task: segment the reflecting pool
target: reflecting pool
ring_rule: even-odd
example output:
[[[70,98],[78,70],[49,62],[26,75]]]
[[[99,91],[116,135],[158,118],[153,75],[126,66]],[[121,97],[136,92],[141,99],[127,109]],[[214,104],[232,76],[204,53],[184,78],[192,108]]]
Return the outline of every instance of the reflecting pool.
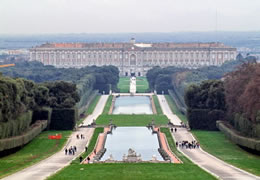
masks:
[[[118,160],[121,161],[124,154],[128,155],[128,151],[131,147],[137,154],[141,154],[141,157],[143,161],[145,161],[152,160],[152,156],[156,156],[157,160],[159,160],[163,161],[163,159],[159,153],[158,151],[159,145],[157,134],[152,134],[152,130],[149,129],[145,127],[117,127],[117,128],[113,130],[112,134],[108,134],[107,137],[105,144],[105,147],[107,150],[104,155],[101,159],[101,161],[103,161],[109,158],[110,154],[112,154],[114,160]]]
[[[112,114],[153,114],[152,110],[151,103],[149,96],[121,96],[116,98]]]

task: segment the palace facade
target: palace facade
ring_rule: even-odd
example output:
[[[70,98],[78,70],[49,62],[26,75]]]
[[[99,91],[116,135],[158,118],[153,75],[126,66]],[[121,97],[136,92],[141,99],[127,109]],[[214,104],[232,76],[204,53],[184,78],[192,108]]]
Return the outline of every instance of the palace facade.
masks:
[[[233,48],[222,43],[151,43],[136,43],[133,38],[129,43],[46,43],[29,49],[30,53],[30,61],[39,61],[46,65],[52,65],[56,67],[64,67],[66,68],[71,67],[80,68],[86,66],[97,65],[95,66],[112,65],[119,67],[121,77],[122,76],[128,76],[132,75],[141,76],[145,76],[148,70],[155,66],[159,66],[163,67],[172,66],[194,68],[213,65],[218,66],[222,65],[224,62],[234,60],[236,56],[237,52],[236,48]]]

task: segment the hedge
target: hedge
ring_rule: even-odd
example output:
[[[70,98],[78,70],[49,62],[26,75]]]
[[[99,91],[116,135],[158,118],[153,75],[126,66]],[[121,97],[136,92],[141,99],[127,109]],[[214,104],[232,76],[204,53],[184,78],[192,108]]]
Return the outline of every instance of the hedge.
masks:
[[[29,130],[24,133],[24,134],[17,136],[16,136],[9,138],[4,139],[0,139],[0,151],[6,150],[22,146],[26,144],[32,140],[35,137],[43,131],[47,126],[47,121],[38,121],[32,125],[29,129]]]
[[[47,128],[49,128],[50,123],[51,119],[51,117],[52,109],[48,107],[43,107],[43,108],[33,111],[32,119],[32,123],[31,124],[35,123],[38,120],[47,120],[48,122]]]
[[[0,139],[6,138],[14,136],[17,136],[21,134],[28,129],[32,121],[32,111],[28,111],[28,112],[22,114],[15,120],[10,120],[7,122],[0,122]]]
[[[256,139],[245,137],[237,133],[234,129],[230,128],[228,128],[232,126],[226,123],[228,122],[218,121],[216,123],[219,130],[223,132],[230,140],[236,144],[240,145],[241,146],[245,147],[258,151],[260,151],[260,140],[258,139]]]
[[[186,106],[185,103],[183,104],[176,94],[175,94],[173,90],[168,90],[169,94],[174,101],[178,110],[183,114],[185,115],[187,112]]]
[[[80,107],[78,105],[79,111],[78,109],[79,113],[80,114],[84,113],[91,103],[99,93],[98,94],[98,90],[94,90],[89,96],[88,94],[88,98],[84,100],[88,103],[85,103],[85,105]]]
[[[65,109],[53,109],[52,111],[51,118],[50,129],[53,130],[72,130],[75,126],[76,122],[78,119],[78,109],[76,108],[69,108]]]
[[[223,119],[224,115],[224,112],[221,110],[202,109],[201,109],[188,109],[187,113],[187,117],[189,122],[189,125],[191,129],[212,130],[217,130],[216,123],[217,120]]]

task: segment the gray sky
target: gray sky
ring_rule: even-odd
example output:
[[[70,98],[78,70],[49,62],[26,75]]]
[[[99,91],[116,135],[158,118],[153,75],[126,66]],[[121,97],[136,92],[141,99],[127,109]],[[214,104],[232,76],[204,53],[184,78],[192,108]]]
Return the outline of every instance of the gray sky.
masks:
[[[0,0],[0,33],[11,34],[19,33],[19,34],[42,33],[106,33],[129,32],[165,32],[188,31],[215,31],[216,29],[220,31],[260,31],[260,0]]]

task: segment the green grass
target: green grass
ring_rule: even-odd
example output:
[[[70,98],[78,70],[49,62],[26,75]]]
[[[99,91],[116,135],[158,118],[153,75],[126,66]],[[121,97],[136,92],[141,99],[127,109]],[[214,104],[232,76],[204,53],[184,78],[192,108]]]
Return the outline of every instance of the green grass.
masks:
[[[117,85],[118,89],[119,89],[120,93],[128,93],[130,88],[130,78],[128,77],[120,77],[119,81]]]
[[[107,101],[103,111],[103,114],[108,114],[111,106],[112,105],[112,101],[113,97],[114,96],[110,95]]]
[[[158,97],[155,95],[152,96],[154,102],[157,113],[158,114],[160,115],[163,114],[161,107],[159,103]]]
[[[226,162],[244,170],[245,170],[258,176],[260,176],[260,156],[254,155],[247,152],[226,138],[224,134],[218,131],[203,131],[193,130],[192,132],[200,143],[202,148],[209,153]]]
[[[147,77],[137,77],[136,80],[136,90],[138,93],[142,93],[149,92],[149,84],[146,78]]]
[[[97,119],[96,121],[97,125],[107,125],[109,124],[109,120],[112,119],[112,123],[118,126],[146,126],[153,121],[151,120],[154,119],[156,125],[166,125],[168,122],[168,118],[164,115],[100,115]]]
[[[170,95],[165,95],[165,97],[173,113],[179,117],[182,122],[187,123],[187,117],[180,112],[177,108],[176,104],[175,103],[171,97]]]
[[[63,147],[71,133],[71,131],[45,131],[31,141],[31,142],[15,153],[5,157],[0,158],[0,178],[6,176],[23,169],[36,163],[50,156],[58,151]],[[56,140],[48,139],[48,135],[53,135],[58,134],[61,133],[62,135],[62,139],[60,140]]]
[[[208,180],[215,179],[214,177],[204,171],[200,170],[196,165],[190,164],[173,164],[165,163],[167,164],[151,163],[121,163],[117,164],[82,164],[84,165],[74,164],[69,166],[65,168],[61,171],[47,179],[50,180],[61,180],[76,179],[81,180],[85,179],[96,180],[130,180],[170,180],[168,179],[183,180],[191,179],[194,180]]]
[[[93,101],[91,103],[88,108],[86,112],[88,115],[92,114],[98,102],[101,97],[101,95],[97,95]]]

